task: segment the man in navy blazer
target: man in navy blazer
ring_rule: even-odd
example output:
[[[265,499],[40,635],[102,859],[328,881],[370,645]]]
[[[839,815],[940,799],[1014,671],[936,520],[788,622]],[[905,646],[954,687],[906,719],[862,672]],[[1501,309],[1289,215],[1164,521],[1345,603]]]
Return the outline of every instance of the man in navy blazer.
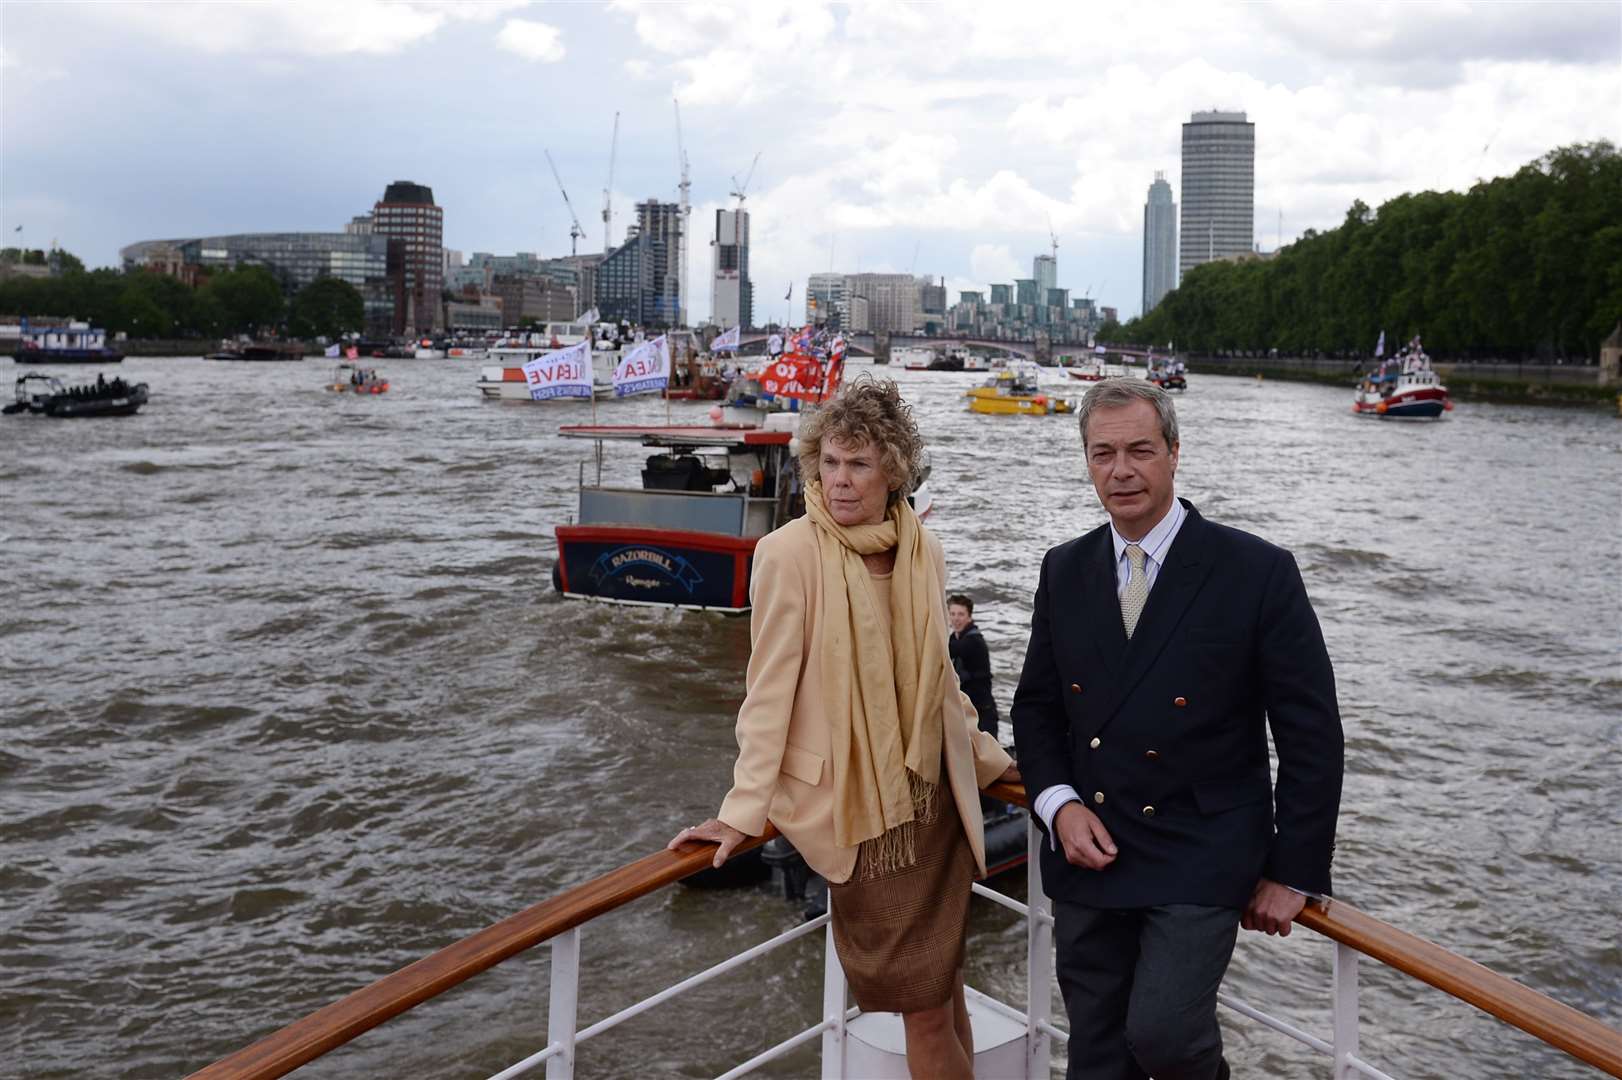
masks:
[[[1207,521],[1173,490],[1180,444],[1172,399],[1148,381],[1115,379],[1097,383],[1079,409],[1084,455],[1109,523],[1047,552],[1035,596],[1031,637],[1012,712],[1019,766],[1048,839],[1042,854],[1044,889],[1054,902],[1057,970],[1071,1026],[1069,1080],[1220,1080],[1227,1077],[1215,998],[1240,927],[1285,935],[1308,897],[1327,897],[1342,776],[1343,742],[1331,663],[1293,556],[1253,535]],[[1279,759],[1277,778],[1270,776],[1268,729]]]

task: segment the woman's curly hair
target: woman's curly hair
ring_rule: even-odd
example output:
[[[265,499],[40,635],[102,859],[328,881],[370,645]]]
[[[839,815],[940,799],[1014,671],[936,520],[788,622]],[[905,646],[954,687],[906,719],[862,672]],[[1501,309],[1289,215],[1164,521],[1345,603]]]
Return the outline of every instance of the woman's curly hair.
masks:
[[[836,397],[802,419],[798,435],[798,459],[802,482],[808,483],[818,476],[823,439],[845,446],[870,443],[879,450],[880,464],[891,485],[888,506],[911,493],[919,480],[923,465],[924,443],[908,406],[894,381],[876,379],[867,372],[848,382]]]

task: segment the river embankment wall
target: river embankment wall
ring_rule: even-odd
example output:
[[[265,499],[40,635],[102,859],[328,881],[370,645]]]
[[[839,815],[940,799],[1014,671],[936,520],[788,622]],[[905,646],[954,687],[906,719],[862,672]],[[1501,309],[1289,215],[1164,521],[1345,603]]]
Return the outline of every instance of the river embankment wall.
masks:
[[[187,339],[127,339],[114,342],[115,346],[128,357],[163,357],[172,356],[181,357],[202,356],[216,351],[222,346],[218,338],[191,338]],[[310,342],[291,341],[287,343],[300,345],[304,350],[306,357],[321,357],[324,347]]]
[[[1496,402],[1589,405],[1614,405],[1620,390],[1612,373],[1596,364],[1451,363],[1437,360],[1434,364],[1453,398]],[[1350,388],[1370,365],[1370,360],[1309,357],[1249,357],[1189,355],[1185,357],[1190,373],[1250,376],[1320,383]]]

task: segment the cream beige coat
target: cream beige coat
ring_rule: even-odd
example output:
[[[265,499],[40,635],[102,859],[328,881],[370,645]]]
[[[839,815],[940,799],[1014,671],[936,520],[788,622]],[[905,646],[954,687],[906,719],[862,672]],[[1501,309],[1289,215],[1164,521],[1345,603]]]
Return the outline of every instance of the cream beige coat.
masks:
[[[761,539],[755,551],[750,591],[752,652],[747,671],[745,699],[735,727],[740,752],[734,768],[734,782],[717,815],[722,822],[749,835],[760,835],[769,819],[817,872],[834,884],[850,879],[859,849],[837,847],[834,841],[834,789],[831,764],[831,732],[823,710],[820,634],[822,627],[820,557],[811,521],[801,517]],[[943,667],[943,739],[946,775],[981,876],[986,873],[984,838],[978,791],[1003,773],[1012,760],[995,738],[977,728],[977,713],[949,667]],[[939,541],[925,528],[926,541],[944,585],[944,555]]]

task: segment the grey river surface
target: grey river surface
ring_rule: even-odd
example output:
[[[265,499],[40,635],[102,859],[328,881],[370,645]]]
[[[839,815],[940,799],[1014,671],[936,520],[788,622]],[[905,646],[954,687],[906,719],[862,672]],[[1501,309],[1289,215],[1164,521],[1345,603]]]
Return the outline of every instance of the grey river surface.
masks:
[[[467,361],[386,361],[392,392],[367,400],[325,393],[326,363],[233,365],[178,358],[126,361],[120,374],[150,382],[154,400],[139,417],[102,422],[0,417],[0,1075],[177,1077],[494,921],[659,847],[678,827],[712,813],[728,782],[748,638],[747,619],[561,601],[549,587],[554,525],[567,520],[589,444],[557,437],[557,424],[590,418],[586,404],[483,403]],[[1622,812],[1620,422],[1603,412],[1468,404],[1428,427],[1354,418],[1349,389],[1197,376],[1179,404],[1184,439],[1178,490],[1212,517],[1294,549],[1333,653],[1348,743],[1335,891],[1365,909],[1617,1025],[1622,1022]],[[960,395],[976,376],[896,371],[933,451],[936,515],[953,587],[976,595],[1005,713],[1021,658],[1042,551],[1102,521],[1070,418],[970,417]],[[820,1007],[821,939],[813,937],[581,1046],[582,1077],[713,1076],[812,1022]],[[545,1045],[549,951],[538,948],[359,1039],[299,1075],[483,1077]],[[766,892],[712,893],[673,887],[585,927],[582,1025],[798,922],[798,910]],[[1593,1071],[1451,998],[1364,962],[1362,1055],[1397,1077],[1580,1077]],[[1226,988],[1328,1037],[1330,945],[1304,930],[1282,940],[1243,935]],[[970,984],[1022,1005],[1023,923],[977,901],[970,939]],[[1235,1076],[1328,1077],[1326,1058],[1225,1011]],[[605,422],[663,421],[662,400],[602,404]],[[764,1071],[772,1077],[816,1075],[810,1048]],[[640,452],[609,455],[609,474],[633,483]],[[701,419],[706,406],[676,402],[676,421]]]

